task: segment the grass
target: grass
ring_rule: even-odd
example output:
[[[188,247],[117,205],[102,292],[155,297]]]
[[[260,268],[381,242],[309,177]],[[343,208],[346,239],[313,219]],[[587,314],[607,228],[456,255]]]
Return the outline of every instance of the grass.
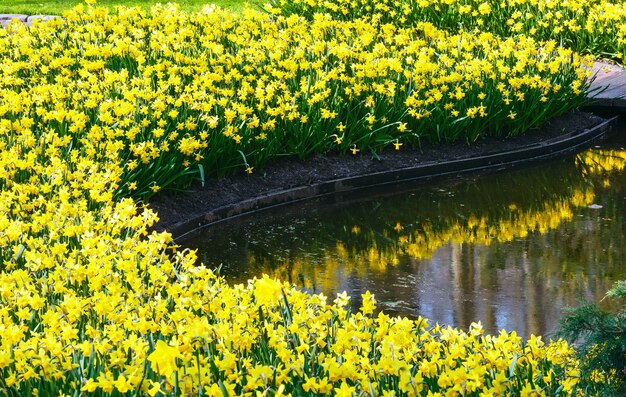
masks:
[[[60,15],[65,11],[79,4],[84,3],[84,0],[66,0],[62,1],[52,0],[0,0],[0,13],[9,13],[33,15],[39,14],[54,15]],[[225,9],[232,11],[239,11],[243,9],[246,1],[242,0],[175,0],[185,11],[199,11],[205,6],[209,4],[215,4]],[[167,0],[160,1],[156,0],[97,0],[97,5],[113,9],[118,6],[123,5],[128,7],[132,7],[136,6],[148,9],[158,3],[166,4]]]

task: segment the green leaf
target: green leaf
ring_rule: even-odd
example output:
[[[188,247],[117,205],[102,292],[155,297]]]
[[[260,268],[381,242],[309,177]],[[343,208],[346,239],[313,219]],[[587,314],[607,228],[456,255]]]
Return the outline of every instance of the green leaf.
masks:
[[[224,397],[229,397],[229,396],[228,392],[226,388],[221,380],[218,380],[218,385],[220,388]]]
[[[381,159],[377,153],[373,148],[370,148],[371,154],[372,154],[372,158],[376,159],[377,161],[381,161]]]
[[[25,249],[25,246],[22,244],[20,244],[18,252],[15,258],[15,261],[19,261],[22,257],[23,253]]]
[[[200,175],[201,185],[203,188],[205,185],[205,177],[204,168],[202,164],[198,164],[199,171]]]
[[[517,353],[515,353],[513,357],[513,359],[509,368],[509,378],[513,378],[515,371],[516,364],[518,357]]]

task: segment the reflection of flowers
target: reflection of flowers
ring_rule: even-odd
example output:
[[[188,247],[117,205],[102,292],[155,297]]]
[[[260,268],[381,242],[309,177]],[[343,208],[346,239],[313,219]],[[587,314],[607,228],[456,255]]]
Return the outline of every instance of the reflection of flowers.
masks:
[[[599,150],[590,150],[578,155],[576,159],[578,164],[580,164],[583,174],[601,175],[607,173],[617,171],[622,171],[626,166],[626,150]]]
[[[272,263],[273,270],[267,270],[276,278],[295,280],[304,275],[303,286],[310,289],[313,284],[323,288],[323,278],[313,275],[317,270],[332,274],[360,274],[367,269],[371,271],[385,272],[388,266],[398,265],[401,256],[406,255],[416,259],[428,259],[440,248],[451,242],[457,243],[490,245],[494,242],[508,242],[518,238],[525,238],[531,233],[544,233],[558,227],[564,222],[572,219],[574,209],[592,205],[596,196],[590,186],[575,188],[566,198],[555,198],[540,204],[538,209],[525,209],[521,204],[511,203],[498,214],[485,215],[470,213],[466,218],[452,217],[442,222],[445,226],[436,226],[430,223],[425,223],[418,226],[405,225],[399,221],[392,222],[387,229],[377,232],[373,231],[363,232],[359,225],[354,225],[351,230],[353,235],[358,235],[364,244],[357,245],[348,238],[338,241],[323,261],[323,266],[317,266],[305,256],[299,256],[291,259],[289,263]],[[585,178],[602,178],[601,186],[606,186],[605,176],[608,172],[621,171],[626,168],[626,151],[593,149],[583,152],[576,157],[577,168]],[[270,269],[269,263],[263,264],[266,259],[249,256],[250,263],[265,269]]]
[[[319,270],[327,273],[358,274],[368,269],[385,273],[387,266],[399,264],[401,255],[407,255],[416,259],[428,259],[440,248],[450,243],[477,244],[489,245],[495,242],[506,242],[525,237],[530,233],[542,233],[557,228],[563,222],[572,219],[572,208],[585,207],[592,203],[595,196],[593,191],[576,189],[569,198],[546,203],[539,209],[525,210],[512,203],[499,218],[490,218],[473,214],[461,221],[455,218],[448,221],[447,226],[436,228],[430,223],[423,224],[416,227],[402,226],[399,222],[389,229],[381,232],[369,232],[368,246],[357,248],[344,241],[338,241],[332,252],[327,253],[322,266],[317,266],[304,255],[293,258],[287,263],[273,263],[271,275],[278,278],[296,280],[298,275],[307,275],[304,286],[310,288],[313,282],[319,283],[318,277],[313,274]],[[266,269],[271,268],[259,262],[265,260],[250,255],[249,260],[251,264]],[[380,240],[378,233],[382,234],[384,238]]]

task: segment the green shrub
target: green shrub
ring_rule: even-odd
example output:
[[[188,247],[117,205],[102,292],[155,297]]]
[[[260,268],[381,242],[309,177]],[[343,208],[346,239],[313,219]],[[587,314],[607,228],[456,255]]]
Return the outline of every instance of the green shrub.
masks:
[[[602,396],[626,396],[626,305],[617,313],[607,312],[591,302],[586,302],[577,307],[567,309],[566,314],[560,322],[557,335],[565,338],[569,341],[577,344],[577,350],[581,363],[581,380],[583,387],[597,390]],[[606,298],[626,300],[626,281],[618,281],[607,294]]]

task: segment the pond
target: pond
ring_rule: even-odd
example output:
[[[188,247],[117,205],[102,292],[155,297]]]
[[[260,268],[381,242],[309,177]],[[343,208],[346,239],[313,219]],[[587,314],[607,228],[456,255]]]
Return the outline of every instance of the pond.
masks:
[[[350,295],[353,308],[360,306],[360,295],[369,289],[386,314],[429,318],[431,325],[438,323],[467,329],[472,322],[481,321],[486,331],[492,333],[505,329],[527,337],[531,334],[550,335],[566,307],[576,305],[580,299],[590,299],[609,309],[617,309],[602,297],[615,281],[626,278],[626,156],[626,129],[599,146],[569,157],[533,166],[430,182],[399,185],[394,188],[314,200],[215,225],[183,245],[198,250],[199,259],[209,266],[221,266],[220,272],[232,283],[244,283],[248,279],[266,274],[284,280],[313,293],[323,293],[331,298],[344,290]]]

